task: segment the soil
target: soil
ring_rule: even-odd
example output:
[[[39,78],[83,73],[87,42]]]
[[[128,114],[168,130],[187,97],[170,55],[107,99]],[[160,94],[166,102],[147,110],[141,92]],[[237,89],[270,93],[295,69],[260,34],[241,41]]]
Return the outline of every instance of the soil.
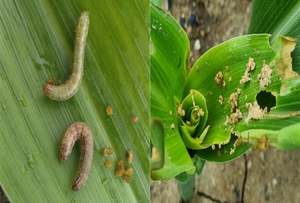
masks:
[[[5,193],[4,192],[2,187],[0,185],[0,203],[10,203]]]
[[[300,198],[300,167],[299,150],[287,152],[280,151],[272,147],[268,147],[265,151],[259,152],[251,150],[236,160],[226,163],[217,163],[207,162],[205,165],[201,175],[197,178],[193,197],[190,203],[226,203],[280,203],[285,202],[294,203],[299,202]],[[249,27],[252,2],[248,0],[175,0],[171,1],[163,0],[163,7],[180,22],[180,17],[184,16],[186,20],[183,25],[190,40],[190,66],[192,66],[197,59],[210,48],[222,42],[234,37],[246,34]],[[168,182],[160,181],[151,183],[151,203],[180,203],[185,201],[181,200],[178,182],[174,179]],[[195,47],[195,40],[200,40],[200,50],[198,45]],[[192,13],[197,19],[188,21]],[[172,6],[168,6],[168,2],[172,2]]]

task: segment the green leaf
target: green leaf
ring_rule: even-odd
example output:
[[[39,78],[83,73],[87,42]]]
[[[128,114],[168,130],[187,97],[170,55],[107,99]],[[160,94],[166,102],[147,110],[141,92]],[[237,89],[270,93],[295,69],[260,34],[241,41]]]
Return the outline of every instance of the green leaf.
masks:
[[[161,121],[157,119],[152,119],[151,122],[151,144],[153,145],[150,150],[151,150],[151,170],[154,170],[162,168],[164,164],[164,160],[165,156],[164,155],[165,151],[164,138],[164,129],[163,125]]]
[[[267,1],[254,1],[252,20],[249,33],[272,33],[273,37],[269,34],[249,35],[233,38],[213,48],[203,55],[194,65],[186,78],[182,70],[188,72],[189,68],[175,61],[183,61],[189,48],[185,35],[181,35],[183,30],[169,15],[152,5],[151,24],[152,53],[151,58],[151,113],[165,125],[165,137],[177,138],[178,131],[176,119],[180,121],[181,129],[180,133],[186,147],[199,150],[188,150],[191,157],[199,157],[203,160],[221,162],[233,160],[247,151],[252,143],[255,149],[260,143],[254,135],[252,140],[246,140],[247,133],[264,132],[269,134],[267,142],[274,142],[279,149],[279,136],[284,135],[278,132],[289,132],[290,136],[282,137],[283,149],[296,149],[299,141],[297,136],[291,136],[297,133],[300,115],[300,103],[299,96],[300,92],[299,43],[294,50],[296,41],[293,37],[299,40],[299,18],[300,2],[290,1],[280,3],[269,0]],[[198,91],[205,97],[208,113],[208,118],[205,129],[195,130],[199,124],[199,118],[191,116],[195,112],[199,112],[199,108],[192,102],[185,102],[190,95],[190,91]],[[187,173],[185,169],[177,169],[182,172],[175,177],[185,181]],[[179,140],[171,141],[178,150],[182,150],[182,145]],[[165,162],[165,168],[170,167],[174,176],[174,169]],[[178,159],[182,154],[176,154],[169,153]],[[162,179],[167,174],[160,171]],[[165,138],[165,146],[172,146],[167,143]],[[182,90],[182,81],[186,81]],[[182,114],[188,112],[187,116]]]
[[[151,117],[159,119],[163,123],[164,129],[164,137],[165,148],[164,157],[164,167],[155,170],[151,170],[151,178],[155,180],[161,179],[168,180],[185,171],[189,173],[193,173],[195,168],[182,140],[178,130],[178,118],[176,105],[178,104],[182,91],[186,76],[187,63],[189,52],[189,44],[188,39],[182,28],[177,23],[175,19],[158,7],[151,3],[151,40],[152,50],[150,62],[151,62]],[[155,143],[152,142],[156,148]]]
[[[296,123],[296,124],[291,125],[280,130],[279,129],[277,140],[278,138],[277,147],[280,150],[292,150],[299,149],[300,147],[300,135],[299,137],[300,131],[300,123]]]
[[[200,175],[202,172],[204,166],[206,162],[206,161],[200,158],[199,156],[195,155],[194,159],[195,161],[196,171],[197,175]]]
[[[284,151],[299,149],[300,147],[300,135],[299,137],[300,129],[300,123],[295,123],[295,124],[285,127],[277,131],[267,130],[261,129],[257,129],[245,131],[242,133],[239,141],[248,142],[258,150],[263,150],[270,145],[277,147],[280,150],[286,150]]]
[[[290,57],[292,51],[292,57],[298,50],[298,44],[294,50],[296,40],[290,37],[299,38],[299,33],[292,32],[292,30],[299,30],[298,21],[288,19],[296,15],[300,3],[295,3],[291,6],[285,6],[291,9],[282,8],[288,13],[279,13],[280,17],[287,14],[288,18],[282,18],[284,23],[279,23],[274,26],[281,26],[290,31],[288,37],[279,36],[277,32],[271,39],[271,34],[247,35],[231,39],[213,48],[203,55],[194,65],[187,77],[178,69],[174,70],[178,57],[168,53],[180,53],[189,49],[188,45],[181,46],[185,40],[178,40],[178,36],[183,31],[177,23],[165,33],[165,25],[156,20],[151,21],[153,28],[150,38],[159,39],[159,43],[153,43],[153,52],[151,60],[151,112],[165,124],[165,130],[173,131],[172,135],[177,134],[176,116],[172,117],[174,110],[181,116],[181,135],[186,147],[193,149],[207,148],[202,150],[189,150],[190,157],[198,156],[202,159],[209,161],[226,162],[234,159],[246,152],[254,143],[258,144],[257,140],[239,140],[247,132],[263,131],[268,132],[279,131],[283,129],[294,129],[287,131],[295,133],[295,126],[299,123],[300,109],[299,96],[300,91],[299,64]],[[196,131],[196,127],[199,123],[199,119],[189,116],[200,109],[192,102],[192,106],[184,105],[191,91],[198,91],[205,97],[208,113],[206,128]],[[274,11],[279,9],[270,9],[265,5],[267,13],[273,15],[264,15],[263,6],[254,6],[254,13],[258,13],[259,8],[263,14],[251,18],[260,21],[261,28],[271,26],[272,16],[277,15]],[[293,142],[298,143],[297,137],[293,137],[287,142],[291,149],[298,145]],[[175,22],[164,11],[160,15],[165,17],[168,26]],[[181,88],[182,79],[186,80],[183,91]],[[280,5],[272,3],[273,8]],[[290,21],[293,25],[284,25]],[[182,70],[188,70],[187,64]],[[270,141],[274,140],[274,136],[270,136]],[[177,149],[181,149],[182,145],[177,145]],[[202,145],[196,147],[195,142]],[[265,21],[270,22],[265,26]],[[188,116],[182,114],[188,112]],[[183,169],[181,174],[185,174]],[[256,20],[251,22],[255,24]],[[168,115],[169,110],[171,115]]]
[[[178,181],[182,183],[186,183],[188,181],[189,177],[189,175],[185,172],[183,172],[179,174],[175,177],[177,181]]]
[[[300,17],[299,13],[300,9],[300,2],[298,1],[289,0],[282,2],[278,2],[270,0],[263,1],[253,0],[253,6],[250,26],[248,32],[251,33],[272,33],[271,43],[274,43],[276,39],[279,35],[283,35],[292,37],[296,39],[298,43],[297,43],[295,48],[291,54],[292,58],[292,67],[294,71],[300,74],[300,26]],[[297,143],[299,142],[300,129],[294,128],[298,125],[293,123],[291,117],[286,117],[286,115],[292,114],[300,110],[298,101],[300,100],[299,93],[299,77],[286,82],[286,91],[277,98],[277,103],[281,103],[281,108],[275,108],[273,114],[278,114],[282,116],[285,115],[285,119],[281,119],[281,122],[285,122],[287,127],[282,128],[279,132],[285,131],[286,132],[292,132],[288,129],[295,129],[294,133],[286,134],[284,140],[289,140],[288,143],[294,142]],[[294,116],[293,120],[299,124],[299,116]],[[290,149],[296,149],[294,145],[287,144],[292,147],[287,147]],[[287,150],[286,146],[282,148],[278,146],[278,149]],[[270,119],[268,123],[273,123],[274,119]],[[278,136],[282,135],[280,132]]]
[[[278,37],[283,34],[295,38],[299,40],[299,15],[297,15],[300,8],[299,2],[285,1],[283,7],[279,6],[277,2],[271,1],[254,1],[251,25],[249,29],[249,33],[271,33],[274,35],[269,39],[272,46],[268,48],[269,45],[258,41],[252,44],[253,37],[245,36],[245,39],[249,40],[249,44],[244,40],[245,50],[234,51],[239,44],[235,42],[244,37],[239,37],[225,42],[209,51],[200,58],[196,63],[187,80],[187,86],[184,95],[187,95],[189,89],[198,89],[201,93],[205,95],[208,105],[209,117],[208,122],[211,126],[209,131],[204,140],[203,144],[211,138],[222,140],[221,136],[223,132],[217,132],[216,127],[220,130],[225,126],[217,120],[223,117],[224,122],[224,112],[228,112],[229,104],[226,104],[229,100],[224,91],[228,91],[227,96],[239,88],[242,93],[238,97],[238,105],[243,115],[243,119],[239,118],[240,121],[230,128],[228,134],[231,138],[229,143],[216,150],[214,145],[211,149],[202,150],[196,152],[200,157],[209,161],[228,161],[234,159],[247,150],[249,146],[241,146],[238,139],[229,135],[234,131],[239,136],[247,132],[265,131],[277,131],[281,129],[289,129],[299,123],[299,99],[294,100],[299,97],[299,75],[296,73],[299,68],[298,55],[299,49],[299,43],[294,50],[294,42],[290,38]],[[252,81],[242,87],[238,85],[231,74],[240,76],[235,79],[240,80],[244,70],[245,65],[238,63],[244,59],[250,57],[257,58],[271,57],[268,61],[272,60],[272,51],[277,62],[276,66],[272,68],[273,72],[270,84],[266,84],[258,83],[261,72],[257,71],[257,67],[262,67],[264,62],[260,65],[256,64],[256,69],[251,74]],[[254,100],[258,102],[261,109],[267,107],[270,112],[262,119],[256,120],[252,120],[248,123],[250,112],[249,108],[243,109],[242,105],[253,105]],[[208,77],[212,81],[214,76],[212,72],[214,69],[217,77],[218,67],[221,67],[221,72],[226,74],[224,77],[225,82],[223,91],[218,91],[210,85],[209,84]],[[298,136],[293,136],[295,132],[290,134],[288,143],[294,142],[298,143]],[[199,75],[205,75],[205,79],[198,79],[195,72],[199,72]],[[225,104],[225,108],[218,108],[218,101]],[[219,112],[218,115],[212,115],[212,108],[215,113]],[[224,68],[225,64],[229,67],[227,72]],[[289,57],[292,50],[293,61]],[[216,95],[221,95],[221,101]],[[253,144],[252,141],[244,142]],[[227,43],[232,44],[228,48]],[[268,57],[267,53],[267,49],[270,54]],[[207,94],[209,88],[217,91],[210,90]],[[239,68],[233,70],[234,66]],[[268,39],[264,41],[268,44]],[[227,143],[225,138],[223,143]],[[227,64],[233,64],[233,67]]]
[[[179,184],[180,188],[180,192],[181,196],[184,201],[188,201],[191,200],[194,194],[194,188],[195,184],[196,174],[194,173],[195,174],[188,175],[188,180],[185,182],[180,182]]]
[[[160,7],[162,7],[162,0],[152,0],[151,2]]]
[[[81,1],[43,1],[1,1],[0,6],[1,31],[0,42],[1,46],[0,53],[0,88],[1,92],[0,101],[0,138],[1,142],[0,153],[0,182],[9,198],[13,202],[148,202],[150,197],[149,190],[149,94],[149,23],[149,2],[120,1],[97,1],[93,0]],[[50,76],[57,80],[65,81],[71,72],[74,35],[77,19],[82,11],[89,11],[90,23],[85,56],[85,66],[83,79],[77,94],[69,100],[61,102],[52,101],[43,94],[42,87]],[[64,132],[69,125],[76,121],[82,121],[88,124],[93,132],[94,140],[94,152],[93,163],[87,184],[78,192],[72,191],[71,185],[78,167],[80,152],[80,145],[75,145],[72,153],[68,160],[64,162],[59,161],[59,146]],[[132,167],[134,172],[131,177],[131,183],[126,183],[123,178],[115,176],[116,164],[109,168],[104,167],[104,161],[109,159],[114,162],[119,159],[126,159],[126,150],[133,150],[133,164],[126,163],[126,167]],[[109,157],[102,157],[99,153],[101,149],[107,147],[114,148],[114,154]],[[105,109],[108,105],[112,107],[114,112],[112,116],[106,115]],[[138,116],[138,122],[131,122],[131,116]]]
[[[236,146],[235,144],[238,138],[237,136],[233,135],[232,135],[230,139],[230,142],[225,145],[221,145],[218,147],[219,145],[215,146],[213,150],[213,147],[202,150],[197,151],[195,156],[199,156],[201,159],[212,162],[226,162],[231,161],[239,157],[245,153],[245,152],[251,148],[251,146],[247,144],[240,145]],[[232,148],[233,149],[235,149],[233,154]]]
[[[260,35],[247,35],[231,39],[211,49],[202,56],[194,65],[187,78],[183,96],[189,94],[190,89],[195,89],[202,93],[206,99],[208,112],[209,116],[207,122],[210,127],[201,145],[223,145],[229,142],[232,132],[238,135],[245,130],[261,128],[259,129],[278,130],[299,121],[299,116],[292,116],[288,119],[281,119],[275,116],[299,111],[300,102],[292,100],[299,94],[298,92],[299,78],[289,65],[289,58],[292,48],[290,44],[296,43],[292,39],[279,37],[276,43],[271,46],[269,44],[269,35],[264,34]],[[272,108],[267,117],[262,117],[258,119],[251,115],[253,111],[251,109],[255,104],[257,95],[262,91],[272,92],[271,96],[276,98],[276,107]],[[261,83],[265,81],[259,77],[264,74],[266,66],[270,72],[270,78],[265,85]],[[256,64],[254,69],[250,71],[246,71],[246,67],[253,62],[249,59],[253,59]],[[227,150],[222,153],[212,153],[216,156],[224,156],[224,153],[229,153],[233,150]],[[250,80],[245,83],[243,77],[248,72]],[[205,159],[206,155],[202,157],[203,152],[197,152],[200,157]],[[224,162],[229,160],[231,156],[225,156]],[[233,154],[232,159],[237,158]],[[290,88],[295,88],[292,92]],[[235,105],[234,98],[237,100]],[[208,153],[210,150],[204,152]],[[217,158],[214,160],[221,160]]]
[[[195,137],[198,137],[201,132],[203,130],[207,120],[208,114],[206,106],[206,101],[202,94],[195,90],[190,90],[190,94],[182,100],[182,110],[184,110],[184,115],[181,116],[181,120],[185,125],[191,127],[193,130],[189,133],[193,134],[196,133]],[[200,129],[194,129],[198,127],[198,125]]]
[[[300,14],[299,16],[300,8],[300,1],[288,0],[284,1],[264,0],[265,1],[258,0],[254,0],[252,4],[252,12],[248,34],[261,33],[268,33],[272,34],[271,43],[275,42],[278,36],[282,35],[291,37],[295,38],[299,42],[300,40]],[[293,62],[292,61],[294,71],[300,74],[300,43],[297,42],[295,49],[292,54]]]

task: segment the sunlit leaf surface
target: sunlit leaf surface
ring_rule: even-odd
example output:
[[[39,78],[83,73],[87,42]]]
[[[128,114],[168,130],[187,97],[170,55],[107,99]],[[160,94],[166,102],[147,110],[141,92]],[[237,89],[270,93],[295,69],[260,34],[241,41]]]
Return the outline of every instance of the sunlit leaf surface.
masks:
[[[295,38],[298,42],[296,45],[295,49],[292,53],[293,62],[292,62],[294,70],[300,74],[300,33],[300,1],[289,0],[283,1],[264,0],[264,1],[257,0],[253,0],[253,6],[250,24],[248,32],[249,34],[260,33],[268,33],[272,34],[271,43],[274,43],[279,35],[289,36]]]
[[[182,28],[177,23],[174,18],[167,14],[161,9],[153,4],[151,4],[151,43],[152,47],[151,60],[151,117],[159,119],[163,123],[164,129],[164,144],[165,148],[164,159],[164,166],[159,169],[151,170],[151,178],[155,180],[160,179],[169,180],[183,171],[187,171],[191,173],[195,170],[190,157],[180,136],[178,129],[178,120],[176,104],[181,97],[181,94],[186,75],[187,62],[189,50],[189,45],[187,37]],[[156,136],[160,136],[159,132]]]
[[[0,151],[0,183],[12,202],[149,202],[149,195],[149,91],[149,2],[131,1],[122,2],[116,1],[98,1],[94,0],[80,1],[0,1],[0,42],[1,46],[0,53],[0,105],[0,138],[1,142]],[[66,81],[71,71],[74,35],[77,19],[82,11],[89,11],[90,23],[85,56],[85,65],[82,83],[76,95],[70,99],[62,102],[52,101],[43,94],[42,88],[47,79],[51,76],[56,80]],[[72,192],[71,185],[77,171],[80,155],[80,144],[76,144],[71,155],[67,161],[63,162],[59,161],[59,146],[64,132],[69,125],[76,121],[82,121],[88,124],[93,132],[94,140],[94,152],[93,163],[87,184],[78,192]],[[123,178],[115,176],[116,161],[120,159],[126,159],[126,150],[133,150],[133,164],[126,163],[126,167],[134,168],[130,183],[126,183]],[[110,157],[101,157],[100,150],[105,147],[111,147],[115,150]],[[109,104],[113,109],[113,116],[106,115],[105,109]],[[113,162],[113,166],[109,168],[104,167],[104,162],[109,159]],[[131,116],[138,116],[138,122],[132,122]]]
[[[236,136],[244,136],[243,132],[261,130],[281,132],[280,129],[293,129],[288,131],[294,133],[300,116],[299,101],[294,99],[299,97],[300,85],[297,57],[292,60],[291,56],[298,52],[298,44],[294,50],[296,40],[290,37],[298,38],[299,34],[290,31],[296,26],[299,21],[292,21],[285,17],[285,21],[294,24],[285,26],[287,31],[281,33],[289,37],[279,36],[278,32],[274,32],[275,36],[267,34],[240,36],[227,41],[211,49],[198,59],[187,76],[181,71],[188,70],[187,66],[182,67],[182,62],[188,52],[189,47],[185,35],[181,35],[183,29],[167,14],[158,9],[157,14],[152,10],[151,23],[152,55],[151,60],[151,115],[160,119],[165,126],[165,136],[175,138],[178,132],[177,126],[180,115],[185,121],[187,117],[183,115],[182,108],[188,113],[192,107],[183,106],[185,97],[189,96],[191,90],[199,91],[206,98],[208,113],[208,119],[204,129],[209,131],[192,135],[194,131],[188,125],[193,121],[187,120],[185,127],[184,134],[191,134],[191,138],[187,141],[194,144],[184,145],[189,148],[197,149],[208,148],[203,150],[189,150],[190,155],[196,154],[205,160],[222,162],[229,161],[238,157],[248,150],[253,142],[243,140],[244,144],[238,140]],[[299,9],[298,4],[293,3],[288,17],[293,16]],[[171,141],[177,150],[181,150],[181,142]],[[199,141],[193,138],[199,139],[200,147],[195,146],[194,141]],[[270,16],[260,15],[261,18],[270,19]],[[179,159],[183,153],[174,155]],[[192,99],[192,103],[194,108],[196,102]],[[158,16],[164,16],[162,21]],[[284,25],[278,22],[277,26]],[[166,169],[168,163],[164,163]],[[166,141],[165,147],[169,146]],[[174,156],[170,153],[169,157]],[[168,32],[164,32],[167,28]]]

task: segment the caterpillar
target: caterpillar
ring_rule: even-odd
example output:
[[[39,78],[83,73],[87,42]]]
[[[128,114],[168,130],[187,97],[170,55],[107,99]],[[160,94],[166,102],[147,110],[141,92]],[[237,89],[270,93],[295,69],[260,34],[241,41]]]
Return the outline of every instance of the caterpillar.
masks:
[[[73,191],[78,191],[86,182],[88,178],[88,175],[90,171],[92,163],[93,151],[93,138],[92,133],[89,127],[86,123],[80,122],[75,122],[69,126],[66,130],[63,136],[63,138],[60,147],[60,157],[61,161],[62,161],[66,160],[71,153],[74,145],[77,140],[79,139],[81,143],[81,154],[79,166],[78,171],[73,182],[72,187]]]
[[[73,65],[72,72],[68,79],[65,83],[58,86],[55,86],[52,79],[49,79],[43,87],[43,91],[49,98],[53,100],[60,101],[66,100],[70,98],[75,95],[78,90],[82,80],[84,64],[84,57],[86,41],[87,36],[88,32],[89,22],[89,15],[88,11],[83,11],[80,16],[76,28],[75,41],[75,45],[73,57]]]

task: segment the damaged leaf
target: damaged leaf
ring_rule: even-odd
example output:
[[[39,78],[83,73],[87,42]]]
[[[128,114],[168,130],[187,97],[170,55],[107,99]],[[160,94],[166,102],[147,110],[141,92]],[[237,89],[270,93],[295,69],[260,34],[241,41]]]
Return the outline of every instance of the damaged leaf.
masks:
[[[279,130],[292,124],[299,122],[300,117],[296,112],[300,111],[300,100],[299,96],[300,86],[300,82],[298,74],[293,71],[291,63],[291,52],[295,46],[296,41],[289,37],[280,36],[276,42],[272,45],[268,42],[271,35],[265,34],[259,35],[247,35],[231,39],[211,49],[202,56],[193,66],[187,78],[184,89],[183,97],[188,94],[190,89],[198,90],[205,98],[207,102],[208,116],[207,123],[210,127],[202,141],[202,145],[210,146],[214,149],[213,145],[218,145],[222,148],[232,139],[231,136],[238,135],[247,130],[259,128],[270,130]],[[270,92],[275,101],[275,105],[271,108],[260,106],[260,101],[257,101],[257,95],[263,91]],[[221,153],[215,153],[218,161],[227,161],[236,158],[235,150],[247,150],[239,145]],[[277,114],[277,112],[294,115],[284,119],[268,115]],[[194,152],[200,157],[206,159],[202,156],[210,148]],[[227,85],[225,87],[221,85],[221,80],[225,81]],[[225,154],[231,154],[224,159],[220,158]],[[282,94],[283,88],[290,94]],[[299,100],[295,100],[298,96]]]

